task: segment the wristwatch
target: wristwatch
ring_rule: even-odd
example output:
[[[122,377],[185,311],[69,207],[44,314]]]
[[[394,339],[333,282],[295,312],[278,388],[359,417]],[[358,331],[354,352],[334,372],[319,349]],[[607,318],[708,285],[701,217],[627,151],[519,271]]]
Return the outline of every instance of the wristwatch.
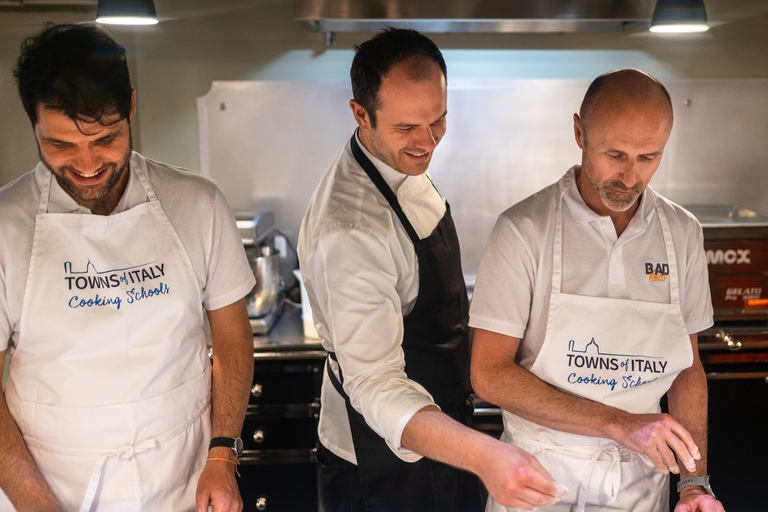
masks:
[[[237,458],[241,458],[243,451],[243,440],[239,437],[235,438],[221,437],[217,437],[211,439],[209,446],[209,450],[215,447],[225,447],[229,448],[233,451]]]
[[[709,475],[704,476],[690,476],[683,478],[678,482],[677,486],[678,496],[682,489],[689,486],[700,486],[710,495],[714,498],[716,498],[710,486],[709,479]]]

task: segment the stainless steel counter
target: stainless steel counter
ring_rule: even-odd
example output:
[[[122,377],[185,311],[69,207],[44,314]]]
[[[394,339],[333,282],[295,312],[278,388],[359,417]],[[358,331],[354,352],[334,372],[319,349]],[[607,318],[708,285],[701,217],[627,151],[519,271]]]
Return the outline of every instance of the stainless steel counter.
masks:
[[[273,327],[267,335],[254,335],[254,359],[269,357],[279,354],[283,359],[291,357],[301,358],[312,357],[324,357],[325,353],[320,339],[308,338],[304,336],[300,309],[285,305],[283,312]]]

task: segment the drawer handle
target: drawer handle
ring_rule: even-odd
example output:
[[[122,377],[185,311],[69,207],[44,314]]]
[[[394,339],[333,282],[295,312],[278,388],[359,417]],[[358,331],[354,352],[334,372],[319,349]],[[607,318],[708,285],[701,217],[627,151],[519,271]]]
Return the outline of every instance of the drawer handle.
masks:
[[[737,351],[742,348],[742,344],[739,340],[734,340],[732,336],[728,334],[721,330],[719,330],[716,335],[717,338],[720,338],[730,351]]]
[[[266,510],[267,506],[267,501],[265,497],[259,497],[256,501],[255,507],[257,510],[262,511]]]
[[[253,437],[254,441],[257,443],[262,443],[264,440],[265,434],[263,430],[259,429],[254,432]]]
[[[718,372],[705,373],[708,380],[731,380],[754,379],[763,379],[768,385],[768,373],[762,372],[726,372],[722,373]]]
[[[263,388],[261,384],[255,384],[251,389],[251,394],[255,397],[257,398],[261,396],[263,391]]]

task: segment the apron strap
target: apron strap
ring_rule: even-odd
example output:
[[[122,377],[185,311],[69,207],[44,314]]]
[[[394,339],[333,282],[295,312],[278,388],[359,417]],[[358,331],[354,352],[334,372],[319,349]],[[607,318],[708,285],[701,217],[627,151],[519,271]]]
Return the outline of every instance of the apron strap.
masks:
[[[46,214],[48,211],[49,199],[50,201],[51,183],[54,178],[52,171],[48,170],[48,179],[44,179],[41,188],[41,196],[39,201],[37,214],[39,215]]]
[[[558,294],[561,292],[562,276],[562,212],[563,194],[560,198],[555,214],[556,220],[555,230],[553,244],[552,267],[552,273],[551,294]]]
[[[404,213],[394,193],[371,161],[367,157],[357,143],[357,131],[350,140],[350,144],[353,155],[358,163],[387,201],[398,217],[412,242],[415,244],[420,240],[415,230]]]
[[[194,414],[181,425],[177,428],[158,437],[147,439],[137,444],[120,447],[102,454],[96,462],[90,479],[86,493],[80,508],[78,512],[90,512],[93,504],[93,501],[100,485],[103,471],[103,467],[107,459],[111,457],[119,457],[123,459],[129,459],[139,453],[153,449],[159,448],[162,444],[184,432],[191,428],[193,424],[197,422],[206,411],[210,414],[211,395],[209,394],[207,398]]]
[[[587,493],[587,488],[596,463],[600,456],[604,454],[611,456],[611,463],[604,481],[604,493],[611,497],[611,501],[615,501],[621,482],[621,450],[620,446],[610,445],[594,451],[584,471],[578,492],[577,512],[585,512]]]
[[[99,487],[103,471],[103,467],[107,459],[111,457],[120,457],[127,460],[137,453],[156,448],[160,445],[157,439],[148,439],[136,445],[131,445],[119,448],[99,458],[95,464],[88,486],[85,496],[80,508],[80,512],[90,512],[95,495]]]
[[[662,208],[659,200],[657,199],[655,204],[655,208],[658,216],[663,236],[669,269],[670,304],[679,304],[679,275],[677,267],[676,254],[674,249],[673,240],[667,218]]]
[[[326,360],[326,371],[328,372],[329,378],[333,386],[340,395],[346,400],[350,399],[344,390],[342,385],[343,377],[341,367],[337,359],[335,352],[329,350],[328,354],[328,358]],[[330,359],[333,359],[337,364],[338,369],[339,373],[339,377],[337,378],[330,365]]]
[[[131,160],[128,171],[131,172],[135,169],[135,173],[139,180],[150,202],[153,202],[158,200],[156,195],[149,181],[148,173],[145,160],[134,153],[132,153]],[[135,167],[133,161],[136,157]]]

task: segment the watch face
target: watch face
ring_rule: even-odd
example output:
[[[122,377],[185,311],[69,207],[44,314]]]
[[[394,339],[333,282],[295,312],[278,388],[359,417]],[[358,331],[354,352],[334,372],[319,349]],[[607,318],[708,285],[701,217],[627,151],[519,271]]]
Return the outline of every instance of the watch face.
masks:
[[[234,439],[234,446],[233,448],[235,452],[237,457],[241,456],[243,452],[243,443],[242,438],[238,437]]]

